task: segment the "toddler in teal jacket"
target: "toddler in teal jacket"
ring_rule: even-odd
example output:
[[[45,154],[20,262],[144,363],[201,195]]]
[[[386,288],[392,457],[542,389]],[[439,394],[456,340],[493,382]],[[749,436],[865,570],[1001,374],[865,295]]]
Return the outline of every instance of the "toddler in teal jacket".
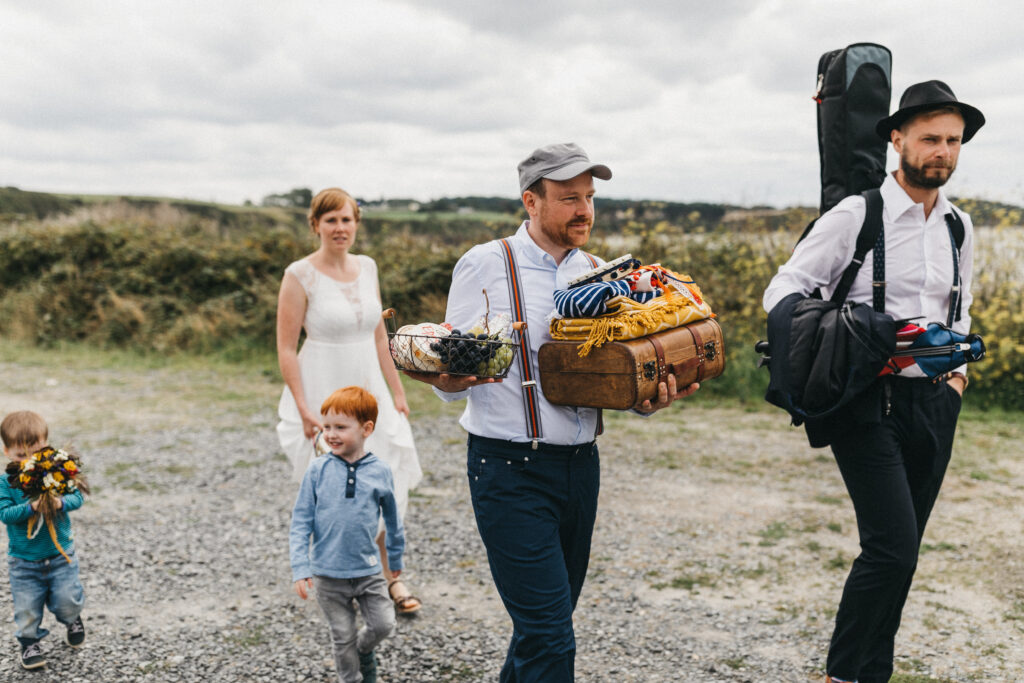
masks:
[[[37,513],[40,499],[28,499],[22,490],[11,486],[7,476],[0,476],[0,518],[7,530],[9,575],[15,612],[16,635],[21,647],[21,665],[27,669],[38,669],[47,664],[39,641],[49,633],[41,626],[44,606],[48,606],[51,611],[66,628],[65,643],[76,648],[81,647],[85,639],[85,631],[81,616],[84,599],[69,513],[82,505],[83,497],[80,489],[58,498],[59,511],[53,522],[53,537]],[[11,461],[20,463],[47,446],[48,428],[42,417],[32,411],[19,411],[7,415],[0,424],[0,435],[5,456]]]

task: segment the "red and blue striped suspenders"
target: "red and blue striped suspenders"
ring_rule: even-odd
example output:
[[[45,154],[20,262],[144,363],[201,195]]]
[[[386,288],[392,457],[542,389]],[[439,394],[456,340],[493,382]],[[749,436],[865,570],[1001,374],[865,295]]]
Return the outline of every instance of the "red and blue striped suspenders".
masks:
[[[519,364],[528,435],[531,440],[533,449],[537,449],[538,443],[543,437],[539,404],[537,398],[538,384],[532,362],[532,354],[529,339],[528,326],[519,332],[521,347],[519,357]],[[498,240],[505,262],[509,292],[509,298],[514,322],[527,322],[524,292],[513,248],[508,238]],[[582,252],[594,267],[598,266],[596,259],[588,253]],[[600,412],[598,434],[602,431]]]

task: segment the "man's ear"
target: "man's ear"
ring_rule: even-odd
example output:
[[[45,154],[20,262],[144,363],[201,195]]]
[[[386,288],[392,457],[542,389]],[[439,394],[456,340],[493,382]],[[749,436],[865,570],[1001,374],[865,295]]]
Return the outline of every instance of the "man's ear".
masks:
[[[528,190],[523,192],[522,197],[522,201],[527,213],[532,215],[536,212],[537,202],[539,198],[536,194]]]
[[[890,134],[890,138],[893,145],[894,149],[898,154],[901,153],[903,136],[899,128],[894,128]]]

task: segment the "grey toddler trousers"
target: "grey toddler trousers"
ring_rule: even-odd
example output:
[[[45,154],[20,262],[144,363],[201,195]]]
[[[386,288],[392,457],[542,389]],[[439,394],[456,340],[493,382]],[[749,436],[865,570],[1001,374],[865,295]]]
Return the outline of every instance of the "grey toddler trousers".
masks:
[[[393,631],[395,624],[394,606],[387,592],[387,584],[382,574],[378,574],[352,579],[339,579],[321,576],[314,576],[317,600],[328,624],[331,635],[336,669],[341,683],[362,683],[358,654],[370,652]],[[356,610],[353,599],[358,603],[365,625],[356,631]]]

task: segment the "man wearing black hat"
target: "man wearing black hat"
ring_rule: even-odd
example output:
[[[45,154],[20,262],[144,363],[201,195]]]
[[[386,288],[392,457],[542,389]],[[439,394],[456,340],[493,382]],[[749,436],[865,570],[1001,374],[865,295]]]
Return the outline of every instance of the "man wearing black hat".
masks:
[[[511,238],[474,246],[455,265],[445,320],[461,330],[467,330],[486,312],[485,289],[492,312],[511,312],[517,300],[524,310],[530,346],[523,365],[514,363],[504,382],[466,377],[406,373],[433,386],[444,401],[466,399],[467,405],[460,422],[469,433],[467,466],[472,503],[496,587],[513,622],[513,635],[499,680],[505,683],[565,683],[574,680],[575,643],[572,616],[586,576],[599,489],[599,461],[596,441],[601,417],[596,409],[557,406],[546,401],[536,378],[536,350],[550,338],[547,316],[554,308],[553,291],[566,288],[569,281],[601,262],[582,251],[594,221],[594,179],[611,179],[609,167],[591,162],[580,146],[570,143],[541,147],[519,164],[519,187],[528,218]],[[659,388],[658,402],[642,405],[643,412],[653,412],[697,390],[697,383],[677,391],[672,374]]]
[[[965,365],[934,383],[913,365],[898,375],[877,380],[855,408],[827,421],[828,439],[856,512],[861,548],[845,584],[828,655],[827,682],[884,683],[893,672],[894,641],[915,568],[924,529],[949,462],[962,393],[967,385]],[[881,186],[883,232],[875,251],[869,251],[849,291],[849,301],[873,303],[873,289],[883,285],[884,312],[898,319],[915,319],[921,326],[933,321],[945,322],[955,307],[961,311],[951,326],[958,332],[969,333],[973,243],[971,218],[952,205],[940,189],[954,172],[961,148],[986,121],[979,110],[958,101],[946,83],[933,80],[911,86],[902,96],[899,110],[877,124],[876,133],[891,142],[901,161]],[[856,239],[866,216],[866,199],[857,195],[846,198],[823,216],[775,276],[764,294],[765,311],[792,293],[807,295],[819,288],[827,299],[853,257]],[[957,222],[962,223],[962,241],[955,236]]]

